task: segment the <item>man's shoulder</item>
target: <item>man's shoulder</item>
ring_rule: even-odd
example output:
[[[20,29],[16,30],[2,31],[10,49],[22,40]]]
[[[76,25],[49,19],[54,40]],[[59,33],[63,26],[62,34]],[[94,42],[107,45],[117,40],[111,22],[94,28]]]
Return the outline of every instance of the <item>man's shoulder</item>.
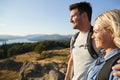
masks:
[[[78,32],[80,31],[76,32],[73,36],[77,36],[80,32]]]
[[[74,35],[73,33],[72,40],[75,40],[80,32],[76,32]]]

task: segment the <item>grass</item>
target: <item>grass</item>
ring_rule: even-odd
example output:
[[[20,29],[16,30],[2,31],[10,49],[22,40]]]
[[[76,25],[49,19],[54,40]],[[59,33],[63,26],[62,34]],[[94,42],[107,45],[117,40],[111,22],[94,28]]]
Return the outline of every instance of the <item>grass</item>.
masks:
[[[17,79],[18,77],[18,72],[14,71],[4,70],[0,70],[0,80],[19,80]]]
[[[69,49],[62,49],[60,50],[53,50],[43,51],[40,56],[41,57],[37,59],[42,60],[44,59],[45,61],[46,59],[49,60],[55,60],[59,61],[66,62],[68,61]]]

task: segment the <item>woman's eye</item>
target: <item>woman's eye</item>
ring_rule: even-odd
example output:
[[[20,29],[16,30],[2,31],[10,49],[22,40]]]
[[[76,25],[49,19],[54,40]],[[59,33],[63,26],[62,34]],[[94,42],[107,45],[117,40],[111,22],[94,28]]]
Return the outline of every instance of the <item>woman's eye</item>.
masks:
[[[97,33],[97,31],[94,31],[94,33]]]

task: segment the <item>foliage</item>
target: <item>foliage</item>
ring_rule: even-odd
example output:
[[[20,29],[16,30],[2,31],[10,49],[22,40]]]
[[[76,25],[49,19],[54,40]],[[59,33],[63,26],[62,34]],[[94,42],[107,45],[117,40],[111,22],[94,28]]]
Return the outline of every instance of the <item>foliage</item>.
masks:
[[[35,52],[41,53],[41,52],[45,50],[56,49],[66,48],[69,47],[69,42],[65,41],[67,42],[54,41],[50,41],[46,40],[47,41],[38,42],[36,47],[35,48]]]
[[[8,49],[8,57],[10,57],[14,55],[19,54],[22,52],[22,47],[19,45],[16,45],[12,46],[12,47]]]
[[[8,44],[4,44],[0,46],[0,58],[5,58],[20,54],[28,52],[34,51],[38,53],[41,53],[43,51],[53,49],[57,49],[68,48],[69,46],[69,41],[53,41],[49,40],[51,41],[45,40],[47,41],[42,41],[34,43],[18,43]]]
[[[34,51],[38,53],[40,53],[45,50],[45,45],[41,43],[39,43],[35,48],[35,50]]]
[[[4,50],[2,49],[0,49],[0,59],[3,58],[4,54]]]

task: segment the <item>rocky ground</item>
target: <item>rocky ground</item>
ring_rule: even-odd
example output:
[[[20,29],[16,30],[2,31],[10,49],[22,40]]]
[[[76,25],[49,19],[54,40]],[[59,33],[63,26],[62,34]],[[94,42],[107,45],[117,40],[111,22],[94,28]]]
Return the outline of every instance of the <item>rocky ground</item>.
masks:
[[[43,51],[43,52],[39,54],[40,53],[36,53],[32,52],[26,53],[12,57],[7,59],[1,60],[0,61],[0,80],[64,80],[65,72],[66,74],[67,63],[69,56],[69,48],[65,49],[53,50]]]

